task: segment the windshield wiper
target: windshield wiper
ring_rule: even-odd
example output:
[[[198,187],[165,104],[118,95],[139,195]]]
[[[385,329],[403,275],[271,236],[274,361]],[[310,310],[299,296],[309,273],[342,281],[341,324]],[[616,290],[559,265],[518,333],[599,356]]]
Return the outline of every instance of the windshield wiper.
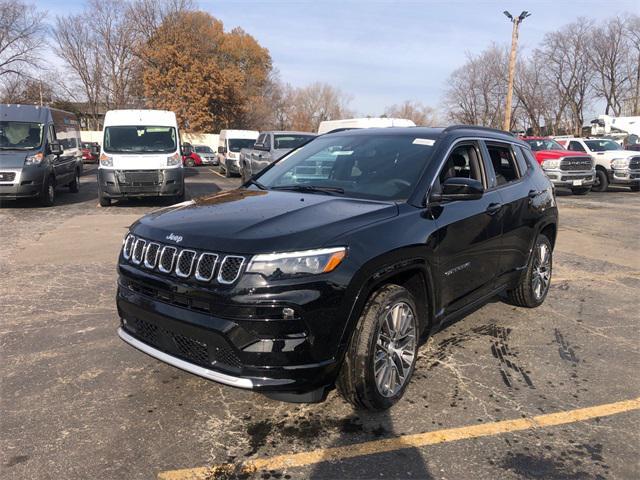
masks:
[[[267,190],[267,187],[258,181],[252,178],[250,178],[247,183],[257,186],[259,189],[263,190]]]
[[[283,185],[279,186],[272,187],[272,190],[286,190],[302,192],[315,192],[331,194],[345,194],[344,189],[339,187],[328,187],[309,185]]]
[[[5,146],[0,146],[0,149],[3,150],[32,150],[36,147],[23,147],[11,146],[13,147]]]

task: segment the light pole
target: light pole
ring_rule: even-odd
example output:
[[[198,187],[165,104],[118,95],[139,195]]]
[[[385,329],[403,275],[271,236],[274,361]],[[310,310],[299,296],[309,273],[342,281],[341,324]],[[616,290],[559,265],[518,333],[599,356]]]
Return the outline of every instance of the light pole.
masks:
[[[503,11],[504,15],[513,23],[512,36],[512,42],[510,56],[508,75],[508,86],[503,130],[510,131],[511,121],[512,97],[517,46],[519,26],[525,18],[531,15],[528,11],[523,11],[519,16],[514,18],[508,11]]]

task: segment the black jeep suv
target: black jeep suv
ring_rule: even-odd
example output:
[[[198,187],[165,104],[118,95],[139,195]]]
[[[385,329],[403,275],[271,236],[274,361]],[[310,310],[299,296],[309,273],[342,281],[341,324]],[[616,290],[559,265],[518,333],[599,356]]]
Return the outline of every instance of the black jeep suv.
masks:
[[[432,332],[501,293],[518,306],[537,307],[548,293],[558,218],[554,190],[526,144],[506,133],[481,127],[455,126],[444,129],[415,127],[342,131],[317,137],[263,171],[241,188],[204,197],[149,214],[133,224],[120,254],[117,305],[121,320],[120,337],[129,344],[158,359],[189,372],[227,385],[259,391],[283,401],[319,402],[334,385],[358,408],[387,409],[402,397],[414,370],[418,345]]]

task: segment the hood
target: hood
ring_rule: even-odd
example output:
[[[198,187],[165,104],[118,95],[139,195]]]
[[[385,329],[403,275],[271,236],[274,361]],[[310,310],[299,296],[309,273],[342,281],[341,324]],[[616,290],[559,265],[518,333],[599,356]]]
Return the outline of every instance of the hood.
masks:
[[[340,197],[318,194],[305,194],[293,192],[238,189],[198,198],[194,201],[157,211],[142,218],[132,226],[132,230],[141,236],[165,243],[173,243],[165,238],[171,234],[182,237],[181,246],[222,252],[247,254],[308,249],[321,247],[330,240],[353,229],[398,215],[397,206],[392,203]]]
[[[591,156],[583,152],[578,152],[567,150],[540,150],[534,152],[536,158],[540,163],[546,160],[554,159],[558,159],[566,157],[589,157]]]
[[[629,158],[639,156],[639,152],[630,150],[609,150],[611,151],[599,152],[592,152],[591,156],[593,156],[597,159],[601,159],[612,160],[618,158]]]
[[[33,155],[38,152],[38,150],[18,151],[0,150],[0,168],[22,168],[24,165],[25,159],[27,155]]]

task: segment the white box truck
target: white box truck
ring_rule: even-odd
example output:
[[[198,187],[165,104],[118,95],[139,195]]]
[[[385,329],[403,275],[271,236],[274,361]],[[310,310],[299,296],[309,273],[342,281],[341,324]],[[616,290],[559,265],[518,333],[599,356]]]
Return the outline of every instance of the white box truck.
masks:
[[[178,203],[184,199],[185,189],[182,156],[190,154],[190,147],[186,146],[181,147],[179,131],[175,114],[171,111],[155,110],[111,110],[106,113],[103,131],[103,139],[98,172],[99,200],[101,206],[109,206],[113,199],[132,197],[170,197]]]
[[[259,135],[259,131],[249,130],[233,130],[227,129],[221,131],[219,135],[218,154],[218,158],[221,171],[228,177],[235,175],[240,175],[240,151],[244,148],[252,148]]]

